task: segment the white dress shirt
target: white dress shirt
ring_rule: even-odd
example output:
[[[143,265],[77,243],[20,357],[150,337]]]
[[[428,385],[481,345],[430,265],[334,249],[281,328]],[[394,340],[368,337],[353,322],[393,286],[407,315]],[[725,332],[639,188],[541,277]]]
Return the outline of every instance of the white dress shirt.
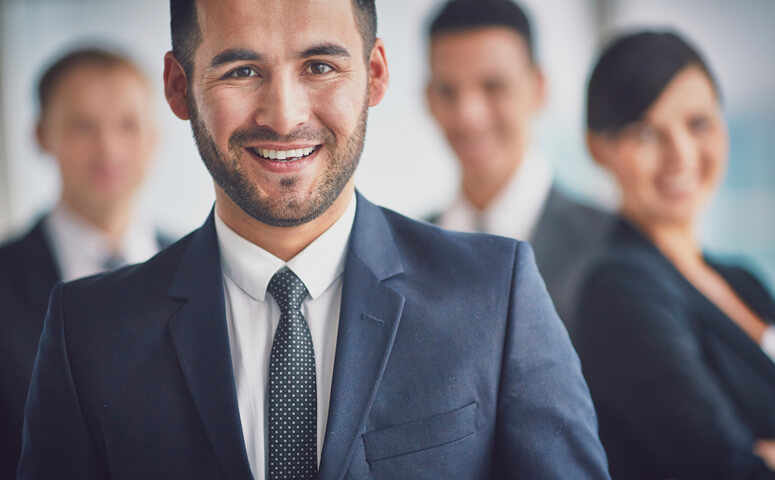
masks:
[[[769,356],[772,361],[775,362],[775,326],[771,326],[766,329],[761,341],[761,347],[765,353]]]
[[[552,180],[551,171],[542,157],[534,152],[529,152],[523,159],[523,163],[485,210],[480,211],[468,201],[462,193],[450,207],[439,219],[439,225],[449,230],[473,232],[478,231],[524,240],[529,239],[538,221],[551,188]]]
[[[139,217],[133,217],[118,249],[113,251],[109,238],[97,228],[64,205],[60,203],[44,220],[44,231],[48,238],[63,281],[67,281],[102,272],[106,261],[113,257],[119,257],[127,264],[144,262],[160,250],[156,232],[152,224]]]
[[[342,277],[349,238],[355,215],[356,201],[354,196],[344,214],[325,232],[287,263],[242,237],[227,226],[219,216],[215,214],[215,224],[221,256],[227,323],[238,403],[246,450],[252,473],[257,480],[266,479],[268,468],[266,448],[268,444],[268,385],[270,356],[274,334],[279,322],[280,312],[276,301],[267,291],[268,284],[275,273],[286,265],[302,280],[309,293],[302,305],[301,311],[309,326],[315,355],[317,395],[317,456],[319,464],[327,422],[342,291]]]

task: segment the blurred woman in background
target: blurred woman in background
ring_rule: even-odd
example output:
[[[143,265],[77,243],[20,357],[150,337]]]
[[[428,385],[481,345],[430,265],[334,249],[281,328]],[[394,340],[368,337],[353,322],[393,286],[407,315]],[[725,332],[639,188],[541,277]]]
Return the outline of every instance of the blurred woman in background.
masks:
[[[620,219],[601,258],[587,274],[579,300],[579,323],[572,333],[599,413],[601,438],[607,450],[613,479],[775,479],[775,302],[762,284],[749,272],[737,266],[723,265],[704,256],[698,234],[699,217],[723,177],[728,155],[727,129],[721,109],[719,87],[706,62],[694,48],[675,33],[645,32],[618,37],[603,51],[590,77],[587,94],[587,141],[592,157],[616,179],[621,190]]]

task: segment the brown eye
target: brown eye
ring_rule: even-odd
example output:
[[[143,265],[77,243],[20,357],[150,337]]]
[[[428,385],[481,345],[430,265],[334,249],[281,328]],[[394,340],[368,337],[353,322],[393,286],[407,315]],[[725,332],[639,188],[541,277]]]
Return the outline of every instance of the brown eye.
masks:
[[[325,74],[333,71],[333,67],[325,63],[320,62],[317,62],[310,64],[309,69],[310,73],[317,75]]]
[[[501,82],[497,80],[489,80],[483,83],[483,87],[484,91],[489,95],[497,95],[505,89],[505,85]]]
[[[710,128],[711,124],[710,118],[703,116],[698,116],[690,119],[689,126],[692,131],[697,133],[706,131]]]
[[[239,67],[231,72],[228,76],[234,78],[246,78],[250,77],[257,76],[257,72],[251,67]]]

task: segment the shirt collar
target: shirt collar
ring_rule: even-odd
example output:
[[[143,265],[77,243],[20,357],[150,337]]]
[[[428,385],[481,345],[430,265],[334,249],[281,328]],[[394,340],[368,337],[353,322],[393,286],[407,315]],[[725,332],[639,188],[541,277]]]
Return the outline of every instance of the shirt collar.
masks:
[[[215,224],[221,256],[221,264],[223,273],[248,295],[257,301],[266,302],[267,287],[274,274],[285,265],[302,280],[312,299],[317,298],[327,290],[343,272],[350,233],[354,222],[356,207],[355,194],[348,207],[337,221],[302,251],[286,263],[282,260],[264,249],[242,237],[224,223],[216,211]]]
[[[69,280],[101,271],[105,260],[116,255],[128,264],[143,262],[159,250],[155,229],[150,222],[139,216],[133,216],[117,250],[113,250],[108,237],[92,224],[61,202],[46,218],[44,227],[51,241],[64,280]]]
[[[440,219],[440,225],[446,229],[465,231],[481,231],[514,238],[529,239],[537,223],[550,190],[552,182],[551,172],[545,160],[535,152],[529,152],[524,156],[522,164],[486,209],[481,212],[469,202],[462,193]]]

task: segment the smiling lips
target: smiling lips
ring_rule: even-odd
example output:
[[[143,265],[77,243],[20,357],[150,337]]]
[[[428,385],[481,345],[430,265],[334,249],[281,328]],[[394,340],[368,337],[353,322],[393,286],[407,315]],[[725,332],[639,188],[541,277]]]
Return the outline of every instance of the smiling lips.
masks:
[[[249,147],[248,150],[255,155],[267,160],[287,162],[295,161],[306,157],[312,154],[318,147],[309,147],[284,150],[278,150],[257,148]]]
[[[658,182],[658,187],[664,195],[680,197],[690,195],[699,187],[699,180],[696,175],[690,172],[686,172],[681,174],[662,177]]]

